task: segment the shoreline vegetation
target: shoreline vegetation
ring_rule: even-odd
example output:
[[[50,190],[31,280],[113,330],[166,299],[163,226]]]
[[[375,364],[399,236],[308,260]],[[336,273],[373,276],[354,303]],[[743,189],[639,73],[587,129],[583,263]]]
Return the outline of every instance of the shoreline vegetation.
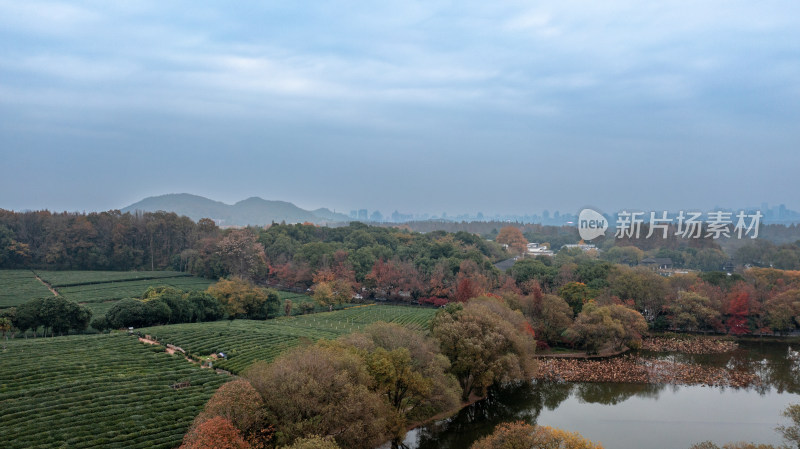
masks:
[[[405,428],[407,432],[411,431],[417,428],[425,426],[429,424],[445,420],[455,415],[465,408],[488,398],[488,394],[480,396],[473,393],[468,400],[463,402],[449,410],[446,410],[424,419],[422,419],[410,424]],[[388,440],[385,444],[390,442]]]
[[[616,357],[624,354],[631,350],[625,346],[624,348],[617,350],[611,350],[601,351],[596,354],[588,354],[584,351],[580,350],[570,351],[538,353],[534,356],[538,359],[582,359],[586,360],[601,359],[606,359]]]
[[[758,386],[762,384],[756,375],[742,371],[734,371],[723,368],[707,367],[665,360],[659,360],[641,356],[638,351],[630,355],[631,349],[626,347],[620,350],[609,350],[589,355],[585,351],[565,352],[549,352],[536,355],[538,366],[533,380],[539,380],[563,382],[609,382],[711,386],[741,388]],[[651,337],[643,339],[641,350],[652,352],[671,352],[687,354],[717,354],[738,350],[738,342],[724,337],[684,335],[676,335]],[[461,403],[458,407],[414,423],[407,427],[407,431],[449,418],[465,408],[488,397],[472,395],[469,400]]]
[[[642,340],[641,350],[656,352],[675,352],[689,354],[710,354],[730,352],[738,348],[738,343],[732,340],[715,337],[692,337],[680,335],[668,337],[649,337]],[[535,354],[537,358],[570,359],[606,359],[616,357],[631,351],[631,348],[625,347],[617,350],[613,349],[606,349],[594,354],[589,354],[581,350],[550,350]]]

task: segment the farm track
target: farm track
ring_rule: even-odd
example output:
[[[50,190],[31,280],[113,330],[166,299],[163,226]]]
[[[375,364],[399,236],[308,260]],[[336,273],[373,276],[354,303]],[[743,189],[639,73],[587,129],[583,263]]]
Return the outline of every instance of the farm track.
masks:
[[[0,309],[17,306],[34,299],[42,299],[55,296],[61,296],[81,304],[96,303],[104,303],[130,297],[139,297],[151,286],[168,285],[185,291],[192,290],[204,290],[214,282],[209,280],[191,276],[185,273],[165,271],[147,272],[71,271],[36,271],[35,270],[0,270]],[[91,306],[103,314],[110,306],[106,304],[98,307]]]
[[[0,308],[13,307],[17,306],[33,299],[42,299],[52,297],[53,293],[47,286],[47,285],[36,278],[31,270],[0,270]]]
[[[292,347],[322,339],[333,339],[345,334],[362,330],[369,325],[378,321],[391,322],[417,330],[425,331],[436,310],[403,306],[367,305],[337,311],[290,317],[285,317],[264,321],[242,320],[179,324],[138,329],[139,335],[165,344],[170,344],[183,348],[189,356],[197,360],[219,352],[226,353],[227,359],[214,360],[214,366],[235,373],[240,373],[255,361],[270,361]]]
[[[55,297],[60,296],[58,292],[53,287],[34,272],[32,272],[35,278],[39,281],[52,292]]]

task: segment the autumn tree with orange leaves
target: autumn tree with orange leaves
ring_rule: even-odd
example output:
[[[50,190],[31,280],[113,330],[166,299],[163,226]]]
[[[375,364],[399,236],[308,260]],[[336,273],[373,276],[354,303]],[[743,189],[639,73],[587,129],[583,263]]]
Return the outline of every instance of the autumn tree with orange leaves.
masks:
[[[353,299],[355,284],[344,277],[338,277],[331,269],[324,269],[314,275],[314,284],[311,288],[313,292],[313,296],[316,302],[323,306],[331,306],[348,302]]]
[[[586,439],[576,432],[570,432],[546,426],[534,426],[521,421],[517,422],[500,424],[492,434],[474,443],[470,449],[505,449],[509,448],[528,449],[603,449],[602,445],[594,443]]]
[[[468,259],[461,262],[458,273],[456,277],[456,286],[455,299],[459,302],[465,302],[470,299],[483,295],[488,289],[488,280],[481,272],[477,264],[473,261]]]
[[[520,229],[514,226],[505,226],[500,230],[496,240],[497,243],[509,245],[507,246],[515,252],[521,254],[526,252],[528,242]]]
[[[195,419],[192,427],[197,427],[206,422],[217,417],[221,417],[229,421],[240,433],[245,440],[253,447],[263,447],[271,438],[271,427],[266,425],[264,421],[263,401],[260,395],[247,380],[240,378],[222,385],[214,394],[207,403],[203,411]]]
[[[185,435],[183,443],[179,449],[249,449],[250,445],[246,442],[237,428],[227,419],[217,416],[209,420],[203,422],[192,429]]]

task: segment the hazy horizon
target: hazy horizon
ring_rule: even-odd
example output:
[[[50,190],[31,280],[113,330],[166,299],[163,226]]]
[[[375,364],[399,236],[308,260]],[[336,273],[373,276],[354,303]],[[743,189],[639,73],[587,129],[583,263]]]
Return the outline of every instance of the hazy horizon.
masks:
[[[0,145],[4,174],[0,181],[0,208],[16,210],[96,211],[122,208],[149,196],[186,192],[230,204],[253,196],[291,202],[305,209],[327,208],[347,214],[352,209],[455,215],[469,213],[524,215],[556,210],[573,213],[587,205],[611,212],[622,208],[660,210],[757,207],[764,202],[799,210],[800,120],[800,4],[773,1],[640,4],[631,0],[594,3],[563,1],[532,5],[522,2],[392,2],[365,5],[346,2],[271,4],[252,2],[219,5],[193,2],[0,1]]]
[[[390,214],[395,211],[405,215],[414,215],[413,220],[422,219],[438,219],[443,218],[454,219],[467,215],[474,219],[477,214],[482,214],[487,221],[496,218],[535,216],[541,216],[546,211],[551,220],[556,212],[560,213],[562,216],[575,215],[584,208],[591,208],[607,215],[612,215],[624,210],[633,211],[655,212],[659,213],[666,210],[671,216],[681,210],[692,210],[706,212],[721,210],[758,210],[766,212],[762,205],[743,205],[723,206],[717,205],[707,208],[691,208],[669,209],[653,207],[647,208],[629,208],[625,207],[614,209],[602,209],[592,205],[587,205],[574,209],[551,209],[529,210],[518,212],[487,212],[480,210],[470,210],[450,212],[444,210],[446,217],[441,213],[413,210],[400,210],[381,207],[374,209],[368,209],[368,214],[378,211],[383,214],[384,220],[391,221]],[[357,212],[360,208],[354,208],[339,210],[324,206],[314,207],[305,207],[283,199],[262,198],[255,195],[233,201],[222,201],[213,197],[206,197],[186,192],[150,196],[127,205],[106,209],[63,210],[46,208],[36,209],[17,209],[16,212],[23,212],[41,210],[47,210],[54,212],[87,213],[126,209],[142,201],[163,196],[176,195],[189,195],[198,196],[214,202],[218,202],[231,206],[251,198],[259,198],[270,201],[285,201],[308,211],[312,211],[323,208],[339,214],[348,215],[352,212]],[[782,204],[767,203],[768,209],[777,211]],[[789,207],[785,209],[797,212]],[[409,221],[405,217],[402,221]],[[423,215],[430,215],[424,218]]]

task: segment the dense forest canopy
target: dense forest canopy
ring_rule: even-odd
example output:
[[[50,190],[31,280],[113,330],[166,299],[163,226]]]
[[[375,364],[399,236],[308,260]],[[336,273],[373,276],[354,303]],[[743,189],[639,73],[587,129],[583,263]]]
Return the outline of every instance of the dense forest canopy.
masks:
[[[174,269],[214,278],[230,274],[218,246],[233,230],[221,230],[211,219],[201,219],[196,222],[184,216],[166,212],[124,213],[117,211],[90,213],[15,212],[0,209],[0,268],[30,268],[109,270],[154,269]],[[563,245],[579,242],[576,228],[515,223],[489,222],[433,222],[414,222],[396,227],[373,227],[355,222],[343,227],[322,227],[306,225],[284,225],[249,229],[264,247],[268,263],[280,266],[292,261],[309,264],[313,269],[323,262],[322,257],[329,261],[337,250],[346,251],[360,282],[376,259],[414,260],[423,272],[430,273],[433,261],[451,257],[455,248],[476,251],[468,257],[479,264],[486,258],[494,262],[506,256],[493,242],[504,227],[514,227],[521,231],[527,241],[546,244],[557,252]],[[670,258],[676,267],[708,271],[719,270],[726,261],[741,265],[800,270],[800,226],[763,225],[758,239],[695,240],[667,239],[600,239],[601,257],[612,262],[635,265],[646,257]],[[227,249],[236,250],[231,244],[244,244],[240,241],[227,241]]]
[[[591,301],[602,307],[623,305],[639,311],[651,328],[740,333],[788,332],[800,325],[798,318],[800,282],[796,272],[771,268],[793,269],[800,267],[800,245],[754,240],[737,248],[733,258],[741,265],[733,275],[717,271],[729,257],[715,241],[701,241],[689,246],[666,239],[663,247],[645,247],[637,242],[600,242],[599,250],[563,249],[551,257],[520,258],[509,270],[498,269],[494,264],[521,252],[526,240],[549,238],[553,242],[570,234],[566,229],[534,226],[496,234],[514,243],[506,248],[485,236],[461,230],[452,233],[440,230],[421,233],[402,228],[368,226],[358,222],[339,227],[323,227],[310,224],[274,224],[265,228],[219,229],[211,219],[192,220],[165,212],[133,214],[116,211],[86,214],[0,211],[0,268],[46,268],[95,270],[170,269],[212,278],[240,278],[259,285],[310,293],[324,306],[370,299],[437,305],[488,295],[518,295],[523,307],[551,318],[538,321],[537,335],[551,335],[549,343],[559,344],[566,328],[591,322],[593,316],[616,313],[613,308],[582,307]],[[665,277],[653,270],[636,265],[645,257],[669,257],[675,265],[704,270]]]

